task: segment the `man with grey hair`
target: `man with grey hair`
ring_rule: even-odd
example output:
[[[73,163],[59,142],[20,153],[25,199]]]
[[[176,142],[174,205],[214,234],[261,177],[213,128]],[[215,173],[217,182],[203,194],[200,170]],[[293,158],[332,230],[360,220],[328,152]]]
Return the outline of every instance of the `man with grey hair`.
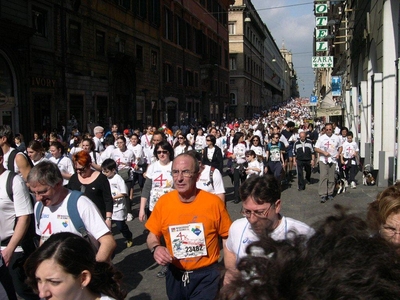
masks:
[[[104,128],[100,126],[96,126],[93,131],[94,135],[93,139],[95,146],[95,151],[100,153],[104,151],[104,147],[102,142],[104,134]]]
[[[70,232],[82,236],[82,235],[74,225],[68,211],[68,201],[70,201],[71,191],[63,186],[63,179],[60,171],[56,164],[49,161],[42,161],[33,168],[28,176],[28,184],[32,193],[35,195],[37,201],[43,205],[41,211],[37,209],[39,203],[36,203],[34,210],[35,216],[35,222],[37,223],[36,232],[40,237],[40,244],[47,240],[51,234],[62,232]],[[96,261],[110,261],[112,253],[116,247],[116,243],[112,235],[103,218],[94,203],[84,195],[80,195],[76,204],[78,213],[86,229],[91,243],[98,248],[96,256]]]

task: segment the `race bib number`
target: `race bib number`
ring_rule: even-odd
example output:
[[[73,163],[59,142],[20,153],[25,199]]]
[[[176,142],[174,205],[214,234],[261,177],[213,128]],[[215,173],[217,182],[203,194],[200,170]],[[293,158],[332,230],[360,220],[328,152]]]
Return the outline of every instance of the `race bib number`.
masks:
[[[204,232],[204,228],[202,223],[191,223],[188,224],[169,226],[169,231],[171,239],[171,247],[173,252],[173,256],[179,259],[198,257],[207,255],[207,250],[205,240]]]

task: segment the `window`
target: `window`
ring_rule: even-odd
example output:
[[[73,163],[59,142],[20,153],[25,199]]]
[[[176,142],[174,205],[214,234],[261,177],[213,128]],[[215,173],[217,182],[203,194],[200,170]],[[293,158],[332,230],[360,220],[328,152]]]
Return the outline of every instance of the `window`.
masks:
[[[43,37],[47,37],[48,34],[47,11],[34,7],[32,7],[32,25],[35,30],[35,34]]]
[[[105,53],[105,33],[101,31],[96,31],[96,55],[104,55]]]
[[[228,27],[228,29],[229,35],[233,35],[236,34],[236,22],[229,22]]]
[[[164,82],[167,83],[173,82],[172,71],[172,65],[167,63],[165,63],[164,66]]]
[[[234,93],[230,93],[230,104],[233,105],[237,105],[237,101],[236,94]]]
[[[142,67],[143,67],[143,47],[139,45],[137,45],[136,48],[136,62],[137,66]]]
[[[129,10],[131,5],[131,0],[119,0],[119,5],[124,7],[125,8]]]
[[[194,85],[195,87],[199,87],[199,73],[195,72],[194,75]]]
[[[150,22],[158,27],[160,24],[160,0],[150,0],[149,3],[149,20]]]
[[[184,84],[183,83],[182,73],[182,69],[181,67],[177,67],[177,83],[180,85]]]
[[[158,55],[156,51],[151,51],[151,68],[156,74],[157,70],[158,60]]]
[[[230,57],[230,62],[229,69],[231,70],[235,70],[237,69],[236,58],[237,57]]]
[[[120,39],[118,43],[118,51],[122,53],[125,53],[125,40]]]
[[[142,18],[146,18],[147,16],[147,0],[134,0],[134,4],[133,8],[135,12],[136,15]]]
[[[166,8],[165,7],[164,17],[165,15],[164,30],[164,37],[169,40],[172,41],[173,41],[173,16],[171,11]]]
[[[69,47],[73,49],[80,49],[81,47],[81,24],[77,22],[73,21],[70,21],[69,24]]]

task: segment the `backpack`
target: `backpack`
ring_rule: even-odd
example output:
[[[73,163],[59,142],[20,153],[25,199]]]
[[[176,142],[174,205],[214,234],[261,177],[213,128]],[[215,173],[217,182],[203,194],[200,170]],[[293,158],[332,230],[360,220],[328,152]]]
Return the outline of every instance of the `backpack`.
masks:
[[[215,167],[212,166],[211,165],[209,174],[210,180],[207,185],[211,184],[213,189],[214,189],[213,180],[213,174],[215,170]]]
[[[79,214],[77,206],[78,200],[83,194],[83,193],[79,191],[73,190],[68,200],[67,207],[68,214],[70,218],[72,223],[77,230],[85,239],[89,240],[87,231],[82,219]],[[42,202],[38,202],[38,204],[36,208],[36,215],[35,213],[36,220],[36,224],[37,228],[39,228],[41,216],[44,208]]]
[[[12,172],[15,172],[14,164],[15,158],[17,154],[18,153],[22,153],[25,157],[29,163],[32,168],[33,166],[33,164],[31,160],[27,155],[26,153],[18,151],[17,149],[13,149],[10,153],[7,164],[7,169]]]
[[[35,231],[35,225],[33,213],[31,214],[30,215],[31,219],[27,231],[24,236],[21,240],[20,244],[25,254],[28,255],[35,251],[39,244],[39,238]],[[13,193],[13,181],[15,176],[19,176],[15,173],[11,171],[10,171],[7,178],[6,185],[6,191],[9,198],[12,202],[14,202]],[[34,201],[31,195],[30,198],[32,203]]]

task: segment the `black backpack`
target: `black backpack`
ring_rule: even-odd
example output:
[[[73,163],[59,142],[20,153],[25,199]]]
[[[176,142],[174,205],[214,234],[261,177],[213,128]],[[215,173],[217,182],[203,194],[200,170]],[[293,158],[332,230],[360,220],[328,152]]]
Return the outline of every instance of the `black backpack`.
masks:
[[[22,153],[24,155],[31,167],[33,167],[33,164],[30,158],[23,152],[18,151],[17,149],[13,149],[10,153],[7,164],[7,169],[11,171],[11,172],[15,172],[14,164],[15,158],[17,154],[18,153]]]
[[[35,251],[39,244],[39,236],[36,234],[35,229],[35,222],[34,213],[30,214],[30,221],[29,226],[26,233],[25,234],[20,243],[20,245],[23,249],[25,254],[28,255]],[[6,186],[6,191],[10,200],[14,203],[13,193],[13,189],[12,189],[14,177],[19,175],[11,171],[10,172],[7,177]],[[32,196],[33,195],[30,195],[30,200],[31,200],[33,207],[34,205],[34,200]],[[7,240],[2,242],[7,244],[9,240],[11,237]]]

